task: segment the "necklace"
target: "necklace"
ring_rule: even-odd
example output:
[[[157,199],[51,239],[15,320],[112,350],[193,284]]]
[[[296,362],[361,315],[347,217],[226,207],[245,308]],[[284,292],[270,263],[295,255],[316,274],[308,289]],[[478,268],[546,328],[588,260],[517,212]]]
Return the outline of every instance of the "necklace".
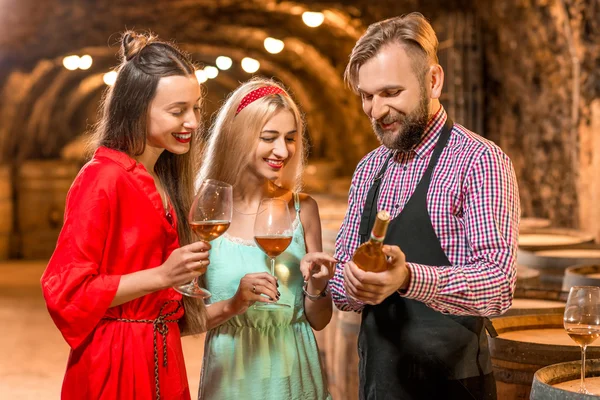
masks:
[[[257,213],[258,212],[250,213],[245,213],[238,210],[234,207],[232,206],[234,211],[235,211],[240,214],[245,215],[256,215]]]

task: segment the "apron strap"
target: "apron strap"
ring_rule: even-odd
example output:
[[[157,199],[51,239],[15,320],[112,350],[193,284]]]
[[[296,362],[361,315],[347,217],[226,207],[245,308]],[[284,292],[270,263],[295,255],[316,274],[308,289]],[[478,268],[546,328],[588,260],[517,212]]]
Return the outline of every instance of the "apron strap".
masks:
[[[371,186],[368,192],[366,201],[361,218],[359,230],[360,240],[361,245],[367,241],[370,235],[370,230],[374,222],[375,217],[377,213],[377,202],[379,195],[381,181],[388,167],[389,162],[394,153],[390,152],[386,159],[382,167],[375,177]]]

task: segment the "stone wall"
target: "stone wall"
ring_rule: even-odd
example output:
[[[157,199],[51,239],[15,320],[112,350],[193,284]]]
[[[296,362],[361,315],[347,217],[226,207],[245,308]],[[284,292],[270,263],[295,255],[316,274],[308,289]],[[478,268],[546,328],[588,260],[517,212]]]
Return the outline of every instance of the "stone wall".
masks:
[[[550,218],[555,225],[577,227],[584,218],[580,217],[579,204],[582,193],[578,189],[578,181],[581,170],[579,155],[579,129],[581,116],[589,114],[589,105],[592,99],[599,97],[597,64],[600,57],[600,44],[598,40],[598,20],[600,13],[597,1],[578,1],[523,0],[508,2],[487,2],[478,10],[486,28],[486,134],[506,151],[513,161],[517,173],[524,216]]]

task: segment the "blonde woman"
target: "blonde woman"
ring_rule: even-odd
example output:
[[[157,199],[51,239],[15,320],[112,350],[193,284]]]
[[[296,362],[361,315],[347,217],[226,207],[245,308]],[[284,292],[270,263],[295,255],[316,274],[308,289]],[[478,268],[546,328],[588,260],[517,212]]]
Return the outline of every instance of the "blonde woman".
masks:
[[[213,295],[208,309],[208,329],[199,395],[200,399],[330,399],[320,362],[316,342],[311,328],[319,330],[326,326],[332,316],[332,303],[328,289],[328,281],[332,276],[334,258],[322,253],[321,228],[317,204],[309,195],[298,193],[305,154],[304,125],[298,107],[283,88],[272,80],[256,79],[243,84],[231,94],[217,115],[204,154],[199,179],[217,179],[234,185],[234,212],[231,226],[225,235],[212,242],[211,267],[205,277],[207,286]],[[292,243],[277,260],[277,271],[284,271],[276,278],[270,274],[266,255],[253,243],[253,228],[259,203],[264,198],[284,199],[289,205],[294,230]],[[255,302],[276,302],[292,305],[289,309],[274,311],[257,310],[251,307]],[[305,279],[309,283],[303,290]]]

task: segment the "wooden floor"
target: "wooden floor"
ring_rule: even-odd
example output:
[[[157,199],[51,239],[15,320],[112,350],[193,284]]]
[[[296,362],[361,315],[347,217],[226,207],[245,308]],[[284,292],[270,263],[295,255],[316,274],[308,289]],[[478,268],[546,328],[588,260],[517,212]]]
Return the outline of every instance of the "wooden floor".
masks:
[[[0,399],[27,400],[59,399],[61,386],[68,355],[69,349],[48,315],[39,285],[39,279],[46,265],[45,261],[31,262],[18,261],[0,263],[0,350]],[[190,387],[193,396],[197,393],[203,350],[203,336],[182,338]]]
[[[0,399],[23,400],[55,400],[60,398],[60,391],[69,350],[67,345],[49,317],[42,295],[39,282],[47,261],[15,261],[0,262]],[[191,395],[195,398],[198,388],[203,350],[204,336],[198,337],[186,337],[182,339]],[[330,229],[327,247],[332,248],[334,238],[345,209],[345,203],[338,199],[323,198],[318,199],[321,210]]]

